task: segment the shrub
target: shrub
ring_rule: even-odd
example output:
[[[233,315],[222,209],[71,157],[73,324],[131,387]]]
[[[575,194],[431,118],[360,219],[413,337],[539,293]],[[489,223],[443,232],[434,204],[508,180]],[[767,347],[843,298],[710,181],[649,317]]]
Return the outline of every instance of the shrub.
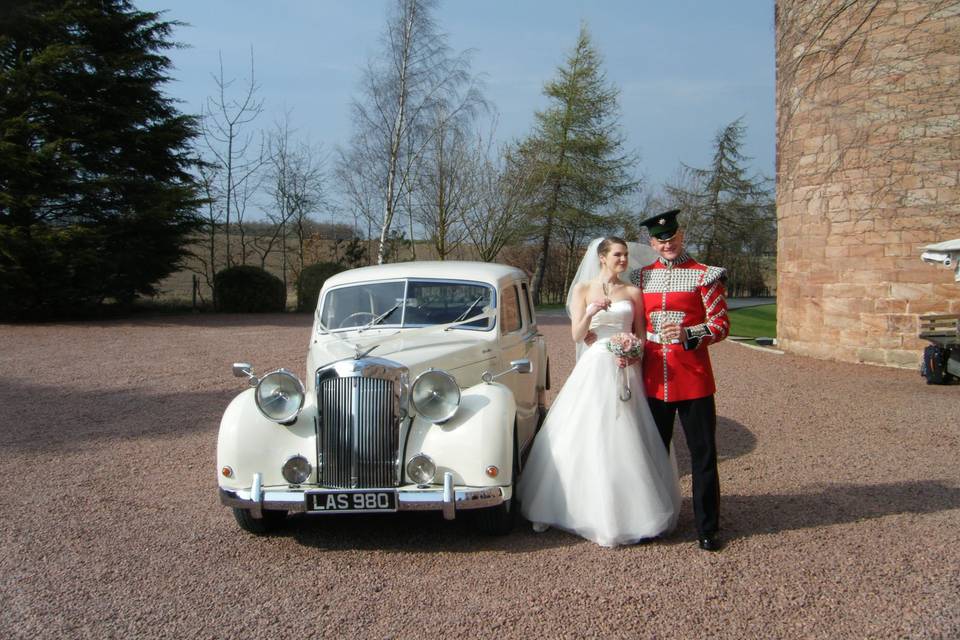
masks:
[[[329,262],[321,262],[303,268],[297,282],[298,311],[312,311],[316,306],[318,299],[319,293],[325,281],[332,276],[347,269],[339,263]]]
[[[214,278],[214,297],[216,309],[222,312],[273,312],[284,311],[286,307],[286,291],[281,279],[258,267],[244,265],[232,267],[219,271]]]
[[[92,317],[109,307],[127,307],[138,295],[155,295],[158,283],[176,270],[189,249],[193,232],[201,227],[199,185],[194,177],[193,139],[199,134],[198,118],[180,113],[178,104],[168,96],[167,82],[174,68],[166,53],[177,44],[169,38],[176,23],[161,20],[164,14],[139,10],[127,0],[60,2],[3,3],[0,31],[0,214],[0,318],[27,320],[61,317]]]

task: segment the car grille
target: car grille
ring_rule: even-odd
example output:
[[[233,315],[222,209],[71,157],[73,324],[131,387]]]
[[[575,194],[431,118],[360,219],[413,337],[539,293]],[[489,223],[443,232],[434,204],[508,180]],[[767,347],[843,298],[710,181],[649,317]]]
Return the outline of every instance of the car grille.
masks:
[[[322,372],[318,377],[318,403],[320,418],[320,430],[318,441],[319,481],[322,486],[341,488],[371,488],[397,486],[398,482],[399,420],[398,394],[395,380],[352,375],[347,377],[325,377]],[[328,371],[327,376],[337,374]]]

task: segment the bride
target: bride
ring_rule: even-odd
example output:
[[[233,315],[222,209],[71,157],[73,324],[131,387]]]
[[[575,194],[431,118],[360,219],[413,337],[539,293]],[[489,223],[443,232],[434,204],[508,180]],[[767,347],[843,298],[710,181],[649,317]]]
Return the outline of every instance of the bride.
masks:
[[[610,237],[592,241],[574,280],[568,300],[572,337],[578,344],[578,362],[558,394],[533,445],[518,487],[522,515],[534,524],[534,531],[543,531],[551,526],[580,535],[603,546],[630,544],[665,533],[675,526],[681,501],[675,458],[666,451],[649,409],[638,367],[627,365],[606,348],[610,338],[621,331],[645,337],[643,300],[639,289],[620,280],[628,267],[628,244],[620,238]],[[598,337],[588,349],[581,343],[589,330]]]

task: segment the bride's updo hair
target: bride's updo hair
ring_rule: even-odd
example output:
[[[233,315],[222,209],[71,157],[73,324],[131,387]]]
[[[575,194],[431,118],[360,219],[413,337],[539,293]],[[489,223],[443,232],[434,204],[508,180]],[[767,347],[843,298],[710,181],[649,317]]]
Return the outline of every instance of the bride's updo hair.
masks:
[[[625,247],[628,245],[625,240],[616,236],[606,236],[599,244],[597,250],[598,256],[606,255],[609,251],[611,246],[616,245],[621,245]]]

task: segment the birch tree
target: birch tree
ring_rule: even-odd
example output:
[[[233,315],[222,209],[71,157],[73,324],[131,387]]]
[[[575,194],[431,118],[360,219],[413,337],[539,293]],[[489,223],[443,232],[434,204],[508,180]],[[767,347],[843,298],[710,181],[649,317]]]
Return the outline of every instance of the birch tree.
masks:
[[[409,198],[418,163],[435,134],[430,125],[430,113],[439,105],[444,105],[451,118],[469,108],[475,97],[472,92],[462,90],[470,82],[469,57],[466,53],[454,55],[433,19],[436,0],[395,0],[388,16],[380,55],[368,62],[361,81],[361,97],[352,103],[354,132],[348,148],[340,152],[337,175],[346,182],[341,187],[349,202],[364,214],[369,224],[379,229],[378,263],[384,262],[391,231],[405,198]]]
[[[464,213],[464,225],[467,238],[481,260],[488,262],[496,260],[502,249],[512,243],[522,240],[530,231],[529,220],[526,215],[532,199],[529,189],[532,183],[530,172],[532,168],[521,160],[514,147],[494,148],[492,133],[483,144],[477,144],[470,157],[472,165],[472,198],[469,206]]]

